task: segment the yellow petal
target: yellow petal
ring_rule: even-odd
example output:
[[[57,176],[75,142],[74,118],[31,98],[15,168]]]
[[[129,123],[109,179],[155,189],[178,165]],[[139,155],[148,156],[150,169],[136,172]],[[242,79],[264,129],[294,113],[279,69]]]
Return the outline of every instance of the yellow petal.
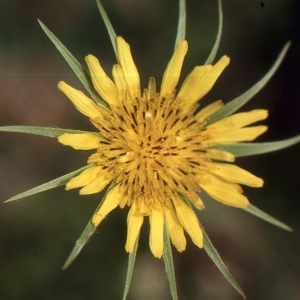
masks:
[[[243,195],[241,193],[238,189],[237,185],[232,183],[228,183],[211,174],[208,176],[207,181],[199,183],[200,187],[208,193],[211,197],[220,202],[227,205],[240,208],[246,208],[249,203],[248,199]]]
[[[185,250],[186,246],[186,237],[185,239],[183,228],[180,223],[177,217],[173,207],[170,207],[172,208],[166,210],[166,219],[169,233],[171,240],[173,244],[179,252],[181,252]]]
[[[150,214],[150,248],[154,256],[154,257],[161,258],[163,253],[163,240],[164,220],[164,216],[162,211],[158,209],[152,209],[151,213]]]
[[[124,77],[127,83],[128,88],[133,96],[138,97],[140,96],[140,81],[138,71],[134,62],[131,55],[130,46],[125,41],[122,37],[117,37],[117,43],[118,57],[123,71]]]
[[[219,130],[214,130],[208,129],[205,133],[210,135],[216,143],[226,143],[237,142],[248,141],[252,141],[265,132],[268,128],[269,127],[265,126],[262,125],[260,126],[249,127],[237,129],[222,130],[218,129]]]
[[[111,180],[112,179],[104,178],[104,174],[103,175],[101,174],[103,176],[97,176],[92,182],[88,184],[79,191],[80,196],[81,195],[85,195],[97,193],[102,191],[105,187]],[[102,169],[101,173],[105,173],[104,172]]]
[[[206,119],[214,113],[224,106],[222,100],[218,100],[206,106],[202,109],[199,112],[195,117],[198,121],[204,120]]]
[[[150,100],[151,99],[155,97],[156,95],[156,82],[154,77],[150,77],[148,85],[148,91]]]
[[[95,149],[99,147],[101,140],[102,139],[92,134],[85,133],[83,134],[70,134],[66,133],[58,137],[58,141],[64,145],[69,146],[77,150],[86,150]]]
[[[203,234],[198,221],[197,217],[191,208],[186,204],[184,202],[181,198],[174,198],[173,201],[177,215],[178,218],[181,224],[190,236],[192,240],[199,248],[203,248]]]
[[[83,93],[79,90],[75,89],[64,82],[60,81],[58,84],[58,88],[70,99],[76,108],[78,110],[83,114],[91,118],[101,118],[101,114],[99,106],[98,106],[90,99]]]
[[[188,107],[195,103],[206,95],[211,89],[220,75],[228,64],[230,60],[228,56],[223,56],[214,66],[210,65],[198,66],[194,68],[194,69],[188,76],[184,82],[177,97],[183,101],[184,105]]]
[[[95,88],[102,98],[109,104],[117,104],[119,103],[118,92],[115,85],[107,75],[101,66],[98,59],[92,55],[88,55],[85,59],[90,71],[91,76],[93,84]]]
[[[217,128],[222,130],[240,128],[256,122],[262,120],[266,119],[268,116],[268,110],[258,109],[257,110],[253,110],[249,112],[238,113],[227,117],[207,127],[208,128]]]
[[[68,190],[84,186],[88,184],[94,180],[98,175],[101,170],[101,167],[97,166],[96,167],[92,167],[84,171],[79,175],[75,177],[72,178],[66,185],[66,190]]]
[[[232,164],[220,163],[211,163],[210,162],[209,167],[210,172],[219,176],[230,182],[242,184],[247,185],[253,187],[262,187],[264,183],[262,179],[241,168],[237,166]]]
[[[203,202],[200,197],[196,194],[197,198],[197,199],[192,201],[193,204],[197,209],[202,210],[206,207],[205,206]]]
[[[138,212],[137,208],[136,201],[133,201],[130,210],[128,214],[127,223],[127,238],[125,248],[127,252],[132,253],[134,248],[135,243],[140,231],[140,229],[144,219],[143,215]]]
[[[235,156],[232,154],[228,152],[216,149],[207,149],[206,152],[206,156],[213,159],[218,160],[226,161],[230,162],[234,162],[235,160]]]
[[[99,153],[95,153],[91,155],[88,159],[88,164],[95,163],[97,163],[101,158],[101,154]]]
[[[177,45],[173,55],[164,73],[160,93],[161,97],[165,97],[168,94],[172,94],[178,82],[180,75],[183,62],[183,61],[188,49],[188,45],[186,40],[180,40]]]
[[[92,222],[94,226],[98,226],[103,219],[114,209],[118,206],[119,203],[122,196],[119,192],[119,190],[118,186],[116,186],[108,193],[104,201],[100,207],[94,214],[91,221]]]
[[[113,66],[113,70],[112,73],[114,80],[116,86],[119,94],[120,100],[125,97],[127,89],[127,85],[121,66],[117,64]]]

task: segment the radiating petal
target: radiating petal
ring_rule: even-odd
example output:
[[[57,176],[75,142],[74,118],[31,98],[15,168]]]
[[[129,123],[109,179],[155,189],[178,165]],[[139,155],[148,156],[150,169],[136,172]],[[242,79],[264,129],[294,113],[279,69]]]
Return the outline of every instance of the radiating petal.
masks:
[[[126,242],[125,249],[127,252],[132,253],[137,238],[139,234],[142,223],[144,218],[142,214],[141,215],[137,209],[136,201],[133,201],[127,218],[127,238]]]
[[[183,61],[188,49],[188,46],[187,41],[183,40],[179,40],[177,44],[175,51],[164,73],[160,93],[161,97],[163,97],[169,94],[173,93],[174,90],[178,82],[180,75],[183,62]]]
[[[90,71],[91,76],[93,84],[95,88],[102,98],[109,104],[117,104],[119,103],[118,92],[115,85],[107,75],[101,66],[98,59],[92,55],[88,55],[85,59]]]
[[[102,191],[105,187],[111,180],[112,179],[105,178],[103,174],[103,176],[98,175],[95,179],[80,190],[79,193],[81,195],[85,195],[97,193]],[[104,173],[103,169],[100,173]]]
[[[101,156],[101,154],[99,153],[95,153],[91,155],[88,159],[88,164],[95,163],[96,163],[100,160]]]
[[[62,91],[72,102],[79,111],[83,114],[91,118],[101,118],[101,116],[100,107],[98,106],[82,92],[70,86],[61,80],[58,84],[58,89]]]
[[[103,219],[114,209],[119,205],[120,200],[122,196],[119,192],[119,187],[115,186],[107,195],[103,203],[100,207],[94,214],[91,221],[92,222],[94,226],[98,226]]]
[[[196,199],[192,201],[190,200],[197,209],[202,210],[206,207],[205,206],[202,200],[199,196],[198,194],[194,194],[196,195]]]
[[[195,119],[199,121],[207,119],[208,117],[217,111],[224,106],[222,100],[218,100],[206,106],[202,109],[196,114]]]
[[[211,163],[210,162],[209,167],[210,172],[223,178],[228,181],[235,183],[247,185],[253,187],[262,187],[264,183],[262,179],[241,168],[237,166],[232,164],[220,163]]]
[[[248,127],[244,128],[227,130],[221,130],[219,129],[215,131],[216,130],[211,129],[207,129],[206,133],[210,135],[214,140],[217,143],[226,143],[237,142],[248,141],[252,141],[265,132],[268,128],[269,127],[265,126],[261,125],[261,126]]]
[[[235,156],[229,152],[223,151],[224,150],[212,149],[207,149],[206,152],[206,156],[213,159],[218,160],[226,161],[230,162],[234,162],[235,160]]]
[[[258,109],[257,110],[253,110],[249,112],[238,113],[227,117],[219,121],[208,126],[207,128],[218,128],[223,130],[228,129],[234,129],[243,127],[256,122],[262,120],[266,119],[268,116],[268,110]]]
[[[170,207],[172,208],[166,210],[166,217],[168,229],[171,240],[173,244],[179,252],[181,252],[185,250],[186,246],[186,237],[185,239],[183,228],[180,223],[177,217],[173,207]]]
[[[131,53],[129,44],[125,42],[125,40],[121,37],[117,37],[117,43],[118,57],[123,71],[124,77],[127,83],[128,88],[133,96],[138,97],[140,96],[140,81],[138,71],[135,64],[134,63]]]
[[[98,148],[102,139],[92,134],[85,133],[83,134],[70,134],[66,133],[58,137],[58,141],[64,145],[69,146],[77,150],[87,150],[94,149]]]
[[[220,202],[227,205],[236,207],[243,208],[247,207],[249,203],[248,199],[237,190],[238,189],[237,185],[232,183],[226,182],[211,174],[207,177],[205,181],[199,182],[200,187],[208,193],[211,197]]]
[[[156,95],[156,82],[154,77],[150,77],[148,85],[148,91],[150,99],[155,97]]]
[[[177,216],[181,224],[190,236],[192,240],[199,248],[203,248],[203,234],[198,221],[197,217],[191,208],[186,204],[185,204],[183,200],[179,198],[174,198],[173,201]]]
[[[152,209],[151,213],[150,214],[150,248],[154,256],[154,257],[161,258],[163,253],[163,235],[164,219],[164,215],[161,209]]]
[[[188,76],[184,82],[177,97],[177,98],[181,100],[185,106],[189,107],[205,96],[211,89],[216,81],[230,61],[229,57],[223,56],[214,66],[210,65],[198,66],[194,68],[194,69]]]
[[[88,184],[94,180],[98,175],[101,170],[102,167],[96,166],[97,167],[92,167],[84,171],[79,175],[75,177],[72,178],[66,185],[66,190],[68,190],[84,186]]]
[[[112,76],[113,74],[114,81],[117,88],[120,99],[121,101],[123,97],[124,98],[128,89],[127,87],[127,83],[124,77],[124,75],[122,69],[120,65],[117,64],[113,66]]]

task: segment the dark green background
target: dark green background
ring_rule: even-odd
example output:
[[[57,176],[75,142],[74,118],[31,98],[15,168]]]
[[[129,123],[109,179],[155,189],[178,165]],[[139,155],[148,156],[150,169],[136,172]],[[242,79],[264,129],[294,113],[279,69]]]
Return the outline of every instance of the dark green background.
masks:
[[[0,299],[102,299],[106,300],[121,299],[126,274],[127,258],[125,251],[127,209],[112,212],[71,267],[61,272],[61,267],[100,200],[99,195],[80,197],[77,191],[65,192],[62,187],[42,194],[0,206]],[[56,87],[58,81],[63,80],[76,87],[84,90],[79,81],[38,25],[37,17],[44,22],[83,64],[86,54],[97,55],[108,74],[116,60],[105,28],[94,1],[51,0],[3,0],[0,4],[0,125],[35,125],[87,130],[94,130],[89,121],[74,108],[70,102]],[[239,210],[224,206],[204,196],[206,209],[199,214],[200,220],[223,259],[250,300],[295,300],[300,298],[299,223],[300,166],[299,145],[292,148],[261,156],[238,159],[237,163],[265,180],[265,186],[261,189],[245,188],[245,193],[253,204],[285,222],[295,229],[294,233],[285,232]],[[266,108],[271,112],[267,122],[269,130],[259,141],[284,139],[300,133],[300,114],[299,16],[300,6],[298,0],[264,0],[264,6],[257,0],[224,0],[224,31],[218,58],[225,53],[232,59],[230,65],[222,75],[211,93],[201,101],[205,105],[216,99],[231,100],[253,85],[270,67],[287,40],[293,39],[292,46],[280,69],[268,84],[243,110]],[[149,76],[155,76],[159,82],[173,50],[177,21],[177,0],[152,0],[136,1],[108,0],[102,2],[118,35],[122,35],[130,45],[145,88]],[[84,166],[90,152],[79,152],[59,144],[53,139],[10,133],[0,133],[0,202],[18,193]],[[197,249],[188,238],[187,250],[182,255],[174,251],[175,266],[180,300],[233,300],[241,298],[226,281],[203,250]],[[189,51],[185,61],[182,78],[196,65],[203,64],[213,44],[217,28],[217,1],[207,0],[187,0],[187,36]],[[128,299],[137,300],[167,300],[171,298],[162,260],[154,259],[148,247],[149,226],[146,218],[142,231],[136,266]]]

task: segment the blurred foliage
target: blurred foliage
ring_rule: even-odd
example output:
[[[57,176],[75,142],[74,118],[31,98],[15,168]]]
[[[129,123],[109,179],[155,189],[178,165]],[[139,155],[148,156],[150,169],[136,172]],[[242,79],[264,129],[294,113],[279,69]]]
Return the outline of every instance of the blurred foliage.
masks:
[[[0,206],[0,295],[1,299],[121,299],[126,274],[127,258],[124,248],[126,236],[126,217],[128,210],[115,210],[99,228],[73,265],[64,272],[61,267],[100,200],[99,195],[80,197],[76,191],[65,192],[63,188],[59,188],[21,201]],[[62,80],[83,90],[80,83],[38,25],[37,17],[45,23],[83,64],[85,55],[91,53],[97,56],[109,74],[116,60],[104,25],[93,1],[67,0],[63,1],[5,0],[0,3],[0,125],[50,126],[84,130],[94,130],[90,124],[57,89],[57,81]],[[265,180],[265,187],[257,190],[245,188],[245,193],[252,203],[296,229],[293,234],[282,231],[253,217],[240,210],[223,206],[205,197],[206,209],[198,214],[210,238],[249,299],[297,299],[300,293],[299,232],[299,196],[300,192],[299,145],[276,153],[238,159],[239,164]],[[231,63],[219,80],[213,90],[203,101],[204,105],[216,99],[230,100],[243,92],[265,74],[288,39],[294,42],[278,72],[263,90],[243,109],[268,108],[270,112],[268,121],[269,131],[259,140],[264,141],[283,139],[299,133],[300,127],[299,108],[300,52],[299,19],[300,5],[298,0],[279,0],[223,1],[224,17],[224,30],[218,57],[224,54],[231,56]],[[103,4],[116,31],[130,43],[133,55],[145,86],[150,75],[159,81],[173,50],[177,23],[177,1],[172,0],[105,0]],[[84,166],[89,153],[76,151],[58,144],[54,139],[10,133],[0,133],[0,178],[1,200]],[[232,300],[241,298],[226,281],[204,252],[188,243],[187,250],[181,254],[174,251],[175,266],[180,300],[211,299]],[[187,0],[187,35],[189,50],[184,66],[182,79],[194,66],[204,63],[213,44],[217,29],[217,1],[205,0]],[[163,262],[152,257],[148,247],[149,229],[146,220],[141,235],[136,267],[128,299],[171,300]]]

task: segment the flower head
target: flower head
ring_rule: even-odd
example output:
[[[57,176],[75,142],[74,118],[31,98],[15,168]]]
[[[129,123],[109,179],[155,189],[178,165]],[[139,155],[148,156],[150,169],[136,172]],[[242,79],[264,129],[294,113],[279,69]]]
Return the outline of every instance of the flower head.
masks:
[[[179,252],[185,250],[186,244],[184,230],[189,234],[193,242],[199,247],[203,247],[203,235],[196,215],[183,199],[182,195],[200,210],[205,207],[198,194],[203,190],[216,200],[224,204],[240,208],[246,208],[249,202],[243,194],[240,184],[256,187],[263,186],[263,180],[233,164],[234,155],[228,152],[212,148],[219,143],[235,143],[253,140],[267,130],[267,126],[247,126],[268,117],[267,111],[261,109],[235,114],[208,125],[207,120],[222,107],[223,103],[219,100],[198,111],[198,101],[208,93],[220,75],[229,63],[229,58],[225,55],[214,65],[196,66],[184,81],[178,93],[176,89],[184,59],[189,45],[185,40],[180,40],[165,71],[159,93],[157,89],[155,79],[151,77],[147,88],[141,92],[139,74],[131,55],[130,48],[123,38],[117,37],[117,52],[119,64],[114,65],[112,70],[113,82],[106,74],[95,56],[87,55],[86,60],[95,89],[108,105],[108,108],[91,100],[80,91],[73,88],[64,82],[60,82],[58,86],[67,96],[81,113],[89,117],[98,132],[77,134],[66,133],[58,137],[61,143],[79,150],[97,150],[88,158],[88,164],[96,164],[70,180],[65,189],[81,188],[80,195],[99,193],[111,182],[115,181],[115,187],[111,189],[103,203],[92,218],[93,225],[98,226],[105,216],[118,206],[122,208],[129,205],[126,251],[132,252],[145,216],[150,216],[150,248],[155,257],[161,257],[163,253],[163,230],[165,221],[172,242]]]

